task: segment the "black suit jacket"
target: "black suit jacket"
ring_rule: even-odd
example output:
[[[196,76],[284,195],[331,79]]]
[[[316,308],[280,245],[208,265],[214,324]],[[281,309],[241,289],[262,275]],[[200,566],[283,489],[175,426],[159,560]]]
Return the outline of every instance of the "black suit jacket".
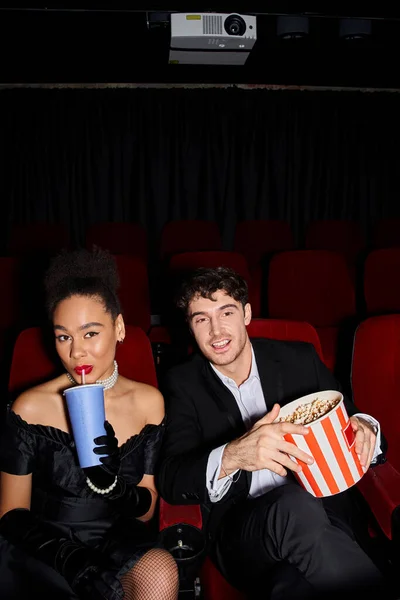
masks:
[[[208,523],[208,532],[211,536],[225,512],[235,503],[242,501],[248,496],[252,473],[243,471],[238,480],[218,503],[210,503],[206,483],[206,471],[210,451],[240,436],[246,431],[235,397],[217,376],[206,359],[201,355],[195,354],[189,361],[170,370],[162,387],[166,404],[167,422],[157,480],[158,489],[162,497],[171,504],[202,504],[203,523]],[[253,338],[252,343],[268,412],[276,401],[282,406],[297,398],[317,391],[330,390],[342,391],[339,383],[319,358],[312,344],[301,342],[292,342]],[[345,404],[349,417],[358,411],[351,400],[345,396]]]

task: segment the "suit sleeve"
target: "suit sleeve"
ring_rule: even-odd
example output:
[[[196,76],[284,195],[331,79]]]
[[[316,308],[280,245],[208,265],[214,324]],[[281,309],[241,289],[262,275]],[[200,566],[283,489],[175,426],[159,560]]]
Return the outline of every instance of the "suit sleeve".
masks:
[[[357,413],[363,413],[355,405],[352,399],[348,397],[348,395],[344,393],[341,385],[332,373],[320,359],[314,347],[310,346],[313,357],[314,365],[318,382],[319,390],[337,390],[343,393],[345,406],[349,416],[353,416]],[[381,440],[380,444],[381,452],[376,458],[376,464],[380,464],[386,460],[385,457],[387,450],[387,442],[381,430]]]
[[[157,486],[161,496],[170,504],[194,504],[210,502],[206,481],[207,465],[210,453],[214,448],[204,443],[195,405],[189,393],[184,389],[184,385],[167,376],[163,392],[165,396],[167,420],[157,479]],[[246,477],[244,472],[237,482],[230,487],[236,489],[227,493],[224,499],[246,488]]]

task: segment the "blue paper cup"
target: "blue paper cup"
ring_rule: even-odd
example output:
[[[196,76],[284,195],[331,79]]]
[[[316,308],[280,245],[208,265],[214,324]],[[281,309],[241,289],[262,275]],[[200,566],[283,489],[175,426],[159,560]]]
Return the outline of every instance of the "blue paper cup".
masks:
[[[101,465],[100,459],[101,457],[93,452],[95,445],[93,439],[106,434],[104,426],[105,417],[104,400],[104,387],[100,384],[87,384],[85,385],[79,385],[69,388],[64,391],[74,439],[77,451],[79,463],[82,468]]]

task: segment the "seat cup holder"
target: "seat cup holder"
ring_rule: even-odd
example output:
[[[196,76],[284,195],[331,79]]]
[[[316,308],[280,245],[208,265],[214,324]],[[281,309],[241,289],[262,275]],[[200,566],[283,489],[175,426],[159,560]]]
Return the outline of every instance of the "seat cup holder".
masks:
[[[194,562],[201,557],[205,550],[206,542],[205,537],[202,531],[196,527],[185,523],[179,523],[166,528],[160,532],[162,544],[172,555],[178,564],[183,566]]]

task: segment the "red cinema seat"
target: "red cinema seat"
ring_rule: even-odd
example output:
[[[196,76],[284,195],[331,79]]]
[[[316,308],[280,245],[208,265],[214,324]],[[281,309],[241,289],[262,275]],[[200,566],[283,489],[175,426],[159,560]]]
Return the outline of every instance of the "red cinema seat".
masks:
[[[386,313],[391,313],[400,312],[400,248],[389,248],[371,251],[366,258],[364,268],[364,294],[366,310],[368,315],[376,315]]]
[[[116,254],[114,258],[117,265],[120,281],[119,296],[121,304],[123,317],[126,323],[139,326],[147,333],[150,327],[151,318],[150,295],[147,266],[143,259],[130,255]]]
[[[252,306],[254,316],[259,316],[260,312],[260,296],[259,289],[253,285],[253,281],[248,266],[247,262],[243,255],[237,252],[223,251],[203,251],[201,252],[186,252],[172,256],[169,263],[168,271],[172,276],[181,278],[187,276],[194,270],[200,267],[209,267],[213,268],[223,266],[231,268],[244,278],[248,285],[249,291],[249,300]]]
[[[354,337],[352,372],[351,378],[354,402],[362,412],[373,415],[380,423],[388,443],[387,462],[370,470],[358,485],[366,498],[382,530],[389,539],[395,539],[400,534],[400,529],[393,531],[397,514],[397,528],[400,524],[399,516],[400,504],[400,335],[400,315],[382,315],[368,318],[359,324]]]
[[[121,254],[135,256],[142,259],[147,263],[148,253],[148,248],[147,233],[143,226],[138,223],[130,222],[102,222],[90,225],[87,229],[86,234],[86,246],[89,250],[95,245],[109,250],[112,254],[117,255]]]
[[[359,324],[354,339],[352,370],[352,386],[355,403],[363,412],[374,415],[381,424],[388,442],[388,459],[400,473],[400,314],[370,317]]]
[[[261,318],[257,319],[252,319],[250,323],[247,327],[247,331],[250,338],[266,338],[293,341],[299,341],[311,343],[314,347],[321,360],[323,360],[322,348],[318,334],[315,328],[307,322],[293,321],[281,319],[274,319]]]
[[[309,223],[307,228],[305,238],[305,246],[307,249],[324,250],[328,250],[344,254],[350,266],[355,266],[357,258],[365,247],[365,242],[360,223],[356,221],[342,220],[320,220]]]
[[[294,249],[295,245],[294,239],[290,224],[284,220],[266,219],[259,220],[247,220],[238,222],[235,229],[234,246],[234,250],[242,254],[246,259],[251,270],[261,263],[264,256],[272,253]]]
[[[170,221],[164,225],[160,239],[160,258],[167,261],[172,255],[183,252],[209,250],[222,250],[222,241],[219,228],[217,222],[197,219],[182,220]]]
[[[269,271],[268,288],[269,317],[305,321],[313,325],[317,330],[321,342],[325,363],[330,369],[334,370],[337,358],[337,347],[340,330],[347,319],[352,318],[356,315],[355,296],[354,284],[350,275],[346,260],[342,254],[328,251],[308,250],[282,252],[271,259]]]

